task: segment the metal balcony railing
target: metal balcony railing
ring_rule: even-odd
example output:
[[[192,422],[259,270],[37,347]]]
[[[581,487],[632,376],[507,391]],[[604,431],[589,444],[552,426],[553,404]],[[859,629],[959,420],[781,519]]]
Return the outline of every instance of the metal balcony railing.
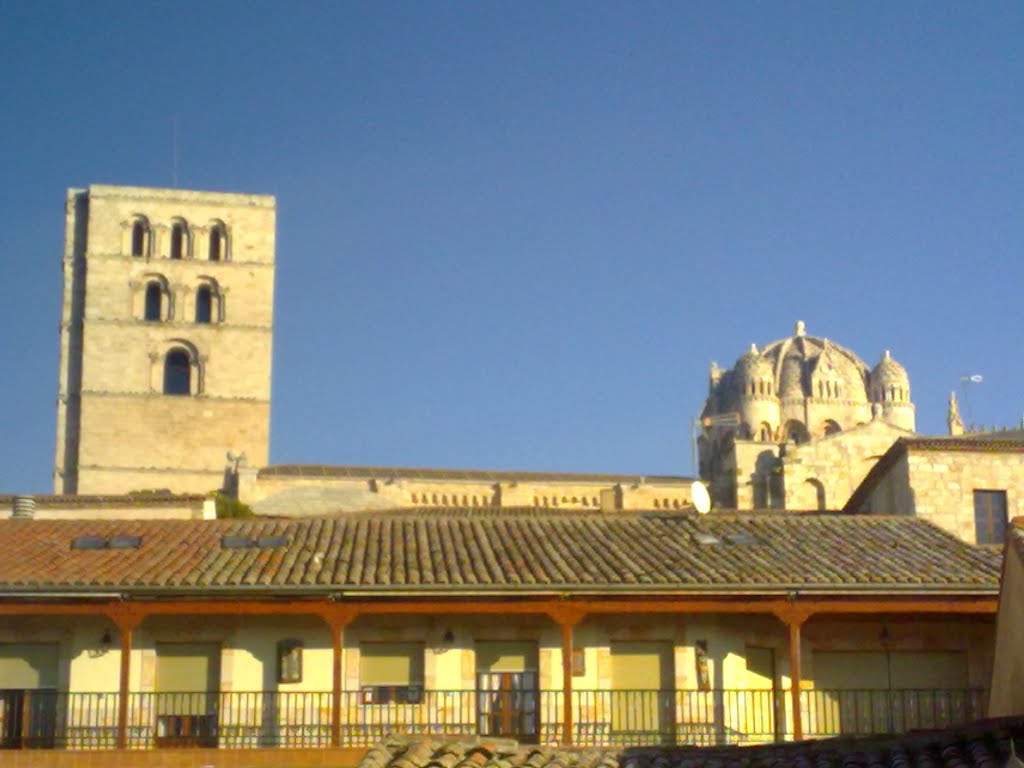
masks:
[[[264,692],[131,693],[128,697],[125,726],[128,748],[188,748],[322,747],[334,744],[336,727],[338,746],[361,747],[373,745],[392,733],[452,737],[477,735],[514,738],[526,743],[553,744],[564,742],[565,693],[551,690],[424,690],[413,685],[393,690],[367,689],[343,692],[336,705],[330,692]],[[700,690],[573,691],[570,695],[571,743],[579,746],[700,745],[765,743],[793,738],[792,695],[786,690]],[[799,695],[804,737],[874,734],[958,726],[983,717],[987,693],[984,689],[914,690],[805,690]],[[113,749],[118,745],[120,702],[118,693],[75,693],[41,690],[0,690],[0,749]]]

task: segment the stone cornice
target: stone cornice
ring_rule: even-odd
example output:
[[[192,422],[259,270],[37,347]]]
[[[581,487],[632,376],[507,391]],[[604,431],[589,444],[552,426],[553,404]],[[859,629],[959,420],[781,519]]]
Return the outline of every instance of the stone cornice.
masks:
[[[274,269],[274,262],[229,260],[212,261],[207,259],[197,258],[172,259],[158,256],[147,257],[143,256],[134,256],[118,252],[114,253],[86,253],[83,257],[87,260],[94,260],[99,261],[103,260],[133,262],[137,262],[141,264],[151,264],[155,262],[171,264],[208,265],[210,269],[217,270],[228,268],[250,268],[258,267]],[[74,261],[70,257],[65,261]]]
[[[214,206],[248,207],[276,209],[276,198],[272,195],[264,195],[239,193],[194,191],[177,189],[117,186],[111,185],[90,185],[88,192],[90,198],[142,201],[167,202],[171,201]]]
[[[136,326],[154,329],[164,328],[181,329],[191,332],[197,329],[225,333],[235,330],[257,333],[272,333],[274,325],[266,325],[242,324],[223,322],[199,323],[188,321],[169,320],[165,321],[150,321],[132,318],[123,319],[87,317],[84,321],[88,324],[100,325],[134,327]],[[65,322],[60,324],[62,328],[68,328],[73,324]]]
[[[164,399],[168,397],[174,397],[182,402],[195,401],[238,402],[243,402],[247,404],[270,404],[270,398],[217,396],[206,394],[183,396],[168,396],[161,392],[141,391],[83,390],[79,397],[129,398],[150,399]]]

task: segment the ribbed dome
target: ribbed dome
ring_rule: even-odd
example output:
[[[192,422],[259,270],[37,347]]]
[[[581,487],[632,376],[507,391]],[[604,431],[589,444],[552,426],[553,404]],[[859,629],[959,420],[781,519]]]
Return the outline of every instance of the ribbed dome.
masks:
[[[867,403],[867,388],[868,366],[853,352],[829,340],[807,335],[803,323],[797,323],[794,335],[767,345],[762,352],[762,357],[772,363],[777,373],[777,386],[781,397],[786,398],[810,396],[810,380],[815,374],[827,376],[830,380],[842,382],[843,399],[859,403]]]
[[[871,374],[872,381],[881,385],[896,384],[908,385],[909,381],[908,375],[904,367],[892,358],[889,350],[885,350],[882,358],[872,371]]]
[[[778,390],[781,398],[800,398],[805,396],[803,385],[803,362],[799,354],[787,354],[783,360],[780,369],[780,374],[778,380]]]

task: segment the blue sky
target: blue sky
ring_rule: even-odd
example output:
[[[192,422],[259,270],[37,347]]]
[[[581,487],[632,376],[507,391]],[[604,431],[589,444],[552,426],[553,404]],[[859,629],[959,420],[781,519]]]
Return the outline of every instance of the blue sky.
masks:
[[[963,389],[965,418],[987,424],[1018,424],[1024,411],[1021,330],[1024,318],[1024,4],[1005,2],[727,2],[36,3],[0,1],[0,194],[2,399],[0,403],[0,491],[49,491],[53,464],[64,189],[94,183],[170,186],[173,178],[172,125],[179,123],[178,186],[273,194],[279,198],[272,434],[272,461],[689,474],[689,423],[702,406],[710,360],[730,365],[746,348],[790,334],[795,319],[875,363],[886,348],[909,369],[920,432],[943,433],[947,397],[965,375],[981,373],[985,381]]]

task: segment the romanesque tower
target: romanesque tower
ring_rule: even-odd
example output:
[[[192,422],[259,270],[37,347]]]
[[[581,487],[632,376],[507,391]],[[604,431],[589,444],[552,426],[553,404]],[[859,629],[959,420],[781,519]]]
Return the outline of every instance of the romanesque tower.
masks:
[[[206,492],[224,486],[229,453],[259,467],[268,462],[276,202],[268,196],[93,185],[86,190],[70,189],[67,197],[55,486],[58,493],[119,493],[147,489],[167,489],[177,492]]]

